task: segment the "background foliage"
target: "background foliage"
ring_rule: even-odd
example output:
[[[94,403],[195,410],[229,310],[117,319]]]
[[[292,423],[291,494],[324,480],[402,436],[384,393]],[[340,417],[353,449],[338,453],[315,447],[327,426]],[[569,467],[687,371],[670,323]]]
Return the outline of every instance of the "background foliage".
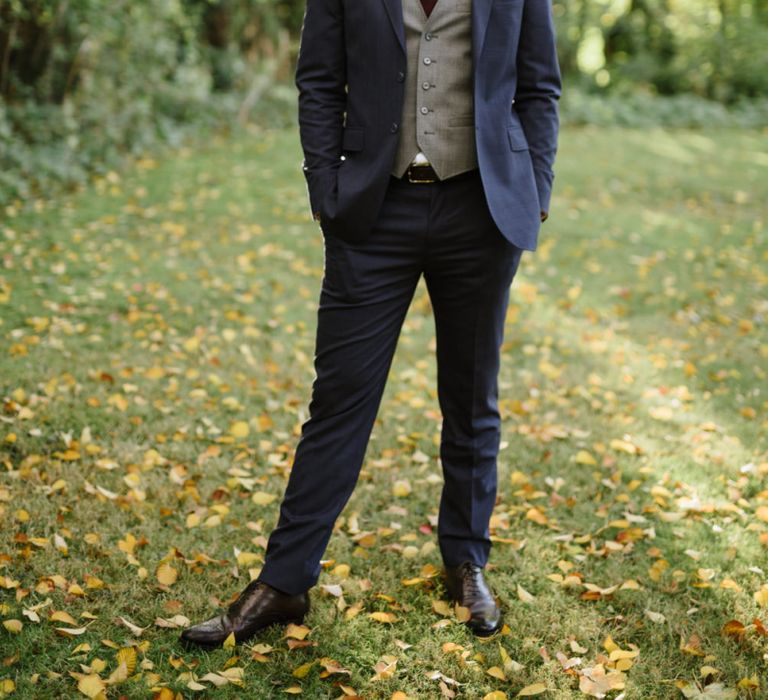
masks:
[[[0,201],[31,197],[58,182],[78,185],[94,172],[107,172],[126,154],[138,154],[159,143],[177,144],[190,129],[231,123],[234,114],[246,119],[258,92],[256,80],[266,63],[282,69],[282,78],[290,78],[290,52],[279,50],[298,36],[305,0],[0,0]],[[564,115],[579,122],[689,125],[714,124],[764,125],[768,106],[768,5],[767,0],[571,0],[554,3],[561,61],[568,84]],[[686,97],[665,103],[657,95]],[[292,107],[293,92],[282,90]]]

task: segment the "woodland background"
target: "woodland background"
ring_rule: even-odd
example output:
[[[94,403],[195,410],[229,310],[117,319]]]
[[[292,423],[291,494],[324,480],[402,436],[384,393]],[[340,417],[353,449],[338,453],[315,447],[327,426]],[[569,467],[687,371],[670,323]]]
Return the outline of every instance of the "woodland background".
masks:
[[[227,128],[250,119],[293,119],[295,100],[291,74],[304,8],[301,0],[0,0],[0,203],[32,196],[59,186],[83,183],[90,174],[106,174],[127,154],[139,155],[164,143],[175,145],[202,128]],[[570,0],[553,4],[559,39],[559,52],[567,88],[563,102],[564,119],[571,122],[635,126],[764,126],[768,118],[768,4],[765,0]]]

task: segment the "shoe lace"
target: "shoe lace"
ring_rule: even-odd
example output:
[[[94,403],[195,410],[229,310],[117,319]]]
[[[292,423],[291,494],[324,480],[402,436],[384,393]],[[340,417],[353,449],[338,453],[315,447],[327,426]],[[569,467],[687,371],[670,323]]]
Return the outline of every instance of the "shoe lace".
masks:
[[[480,578],[480,574],[481,568],[468,562],[464,564],[461,574],[463,585],[465,592],[470,595],[477,595],[481,593]]]

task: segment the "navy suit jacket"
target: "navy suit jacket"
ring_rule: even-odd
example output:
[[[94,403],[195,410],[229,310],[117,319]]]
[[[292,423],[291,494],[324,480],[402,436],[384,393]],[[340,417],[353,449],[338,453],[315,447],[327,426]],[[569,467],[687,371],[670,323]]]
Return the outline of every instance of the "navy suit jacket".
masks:
[[[353,243],[368,237],[384,197],[398,144],[407,62],[401,0],[307,0],[295,81],[299,91],[299,127],[310,203],[324,233]],[[550,0],[472,0],[474,101],[477,153],[482,182],[492,216],[503,236],[522,249],[535,250],[543,212],[548,212],[559,123],[557,104],[562,89]]]

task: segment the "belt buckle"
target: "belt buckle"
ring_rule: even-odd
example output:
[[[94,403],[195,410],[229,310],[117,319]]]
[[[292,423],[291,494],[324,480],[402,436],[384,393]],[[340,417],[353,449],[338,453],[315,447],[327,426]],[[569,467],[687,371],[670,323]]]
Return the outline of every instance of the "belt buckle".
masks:
[[[413,171],[420,168],[426,170],[430,167],[427,165],[413,165],[413,164],[409,166],[407,173],[409,183],[418,184],[430,184],[435,182],[438,180],[434,177],[430,177],[426,179],[422,178],[414,177]]]

